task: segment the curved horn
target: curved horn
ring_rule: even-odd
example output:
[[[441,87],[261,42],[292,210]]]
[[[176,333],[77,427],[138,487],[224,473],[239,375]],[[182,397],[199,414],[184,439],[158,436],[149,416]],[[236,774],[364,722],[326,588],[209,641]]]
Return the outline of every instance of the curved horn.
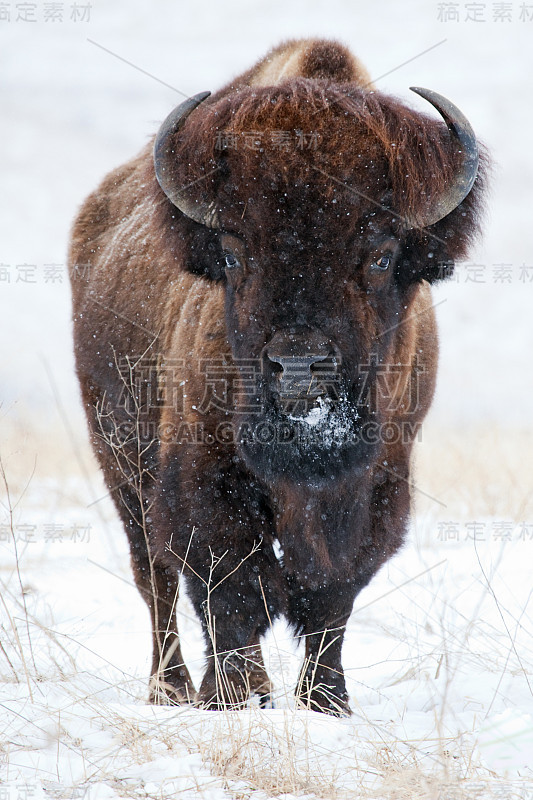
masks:
[[[183,126],[189,115],[212,93],[203,92],[189,98],[176,107],[166,118],[159,129],[154,144],[153,154],[156,178],[160,186],[168,198],[181,212],[195,221],[210,227],[216,227],[217,219],[215,203],[205,204],[197,203],[186,197],[187,186],[176,186],[176,182],[173,176],[175,168],[175,152],[172,145],[174,136]]]
[[[446,98],[433,91],[417,87],[410,87],[411,90],[425,99],[437,109],[445,121],[456,152],[459,157],[459,165],[450,184],[433,204],[427,213],[409,221],[413,227],[426,227],[434,224],[445,217],[461,203],[471,190],[477,174],[479,159],[479,153],[475,135],[470,123],[458,108]]]

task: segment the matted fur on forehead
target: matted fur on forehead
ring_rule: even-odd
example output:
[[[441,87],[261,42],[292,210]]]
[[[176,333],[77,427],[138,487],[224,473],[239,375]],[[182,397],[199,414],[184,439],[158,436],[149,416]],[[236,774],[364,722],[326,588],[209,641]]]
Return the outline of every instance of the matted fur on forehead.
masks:
[[[324,80],[293,78],[278,86],[242,88],[227,95],[213,95],[192,113],[173,142],[176,185],[186,187],[190,200],[206,204],[215,203],[222,221],[245,223],[244,208],[270,206],[283,191],[304,213],[319,196],[328,204],[334,199],[337,219],[342,209],[353,211],[358,202],[363,214],[372,212],[377,202],[389,209],[409,254],[413,272],[431,281],[435,276],[423,266],[430,251],[434,263],[464,258],[479,231],[489,159],[480,145],[480,165],[473,189],[457,208],[430,228],[404,231],[403,218],[415,211],[427,209],[454,175],[454,157],[448,131],[442,119],[421,114],[387,95],[352,84],[339,84]],[[161,191],[150,163],[155,203],[162,236],[170,235],[175,209]],[[298,131],[306,135],[316,134],[316,147],[296,147]],[[286,132],[290,143],[288,149],[278,149],[270,135]],[[244,139],[255,131],[263,134],[258,149],[247,146]],[[274,220],[268,216],[261,221],[261,227],[268,231]],[[229,225],[229,229],[239,230],[241,226]]]
[[[275,187],[280,183],[309,182],[322,185],[328,194],[341,188],[334,181],[346,182],[380,203],[385,192],[390,195],[394,210],[402,216],[427,205],[440,194],[453,175],[454,166],[449,134],[443,122],[410,109],[391,97],[350,84],[341,85],[324,81],[296,78],[278,86],[247,88],[223,97],[206,101],[189,118],[175,145],[180,185],[192,183],[217,167],[227,167],[197,186],[204,196],[219,191],[221,182],[230,175],[235,182],[247,178],[252,184],[265,181]],[[279,144],[284,133],[286,141],[284,148]],[[362,185],[354,185],[354,179],[362,181]]]

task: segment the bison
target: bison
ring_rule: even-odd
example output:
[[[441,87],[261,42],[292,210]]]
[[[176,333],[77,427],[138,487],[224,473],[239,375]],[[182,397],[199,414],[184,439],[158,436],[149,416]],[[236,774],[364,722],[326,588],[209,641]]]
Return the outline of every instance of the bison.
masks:
[[[276,616],[284,615],[305,643],[305,659],[296,690],[297,705],[336,715],[351,713],[340,656],[345,628],[356,596],[403,542],[410,515],[410,453],[434,393],[438,346],[430,284],[450,274],[479,231],[486,159],[466,118],[450,101],[430,90],[413,88],[440,113],[427,116],[376,90],[360,62],[338,42],[312,39],[285,42],[216,94],[202,93],[182,102],[163,122],[154,140],[135,158],[112,172],[83,204],[73,228],[70,251],[76,367],[95,452],[129,539],[135,581],[150,609],[153,629],[152,702],[194,702],[205,709],[241,708],[254,693],[265,706],[272,690],[261,656],[260,639]],[[197,693],[182,656],[176,624],[178,587],[181,577],[202,623],[207,653],[205,674]]]

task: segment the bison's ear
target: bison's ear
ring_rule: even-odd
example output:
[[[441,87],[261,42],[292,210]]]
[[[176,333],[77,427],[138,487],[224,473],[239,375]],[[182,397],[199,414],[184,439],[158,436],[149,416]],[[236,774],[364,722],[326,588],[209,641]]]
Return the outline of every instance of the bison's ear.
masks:
[[[424,241],[414,241],[410,236],[402,248],[396,270],[396,281],[402,287],[406,287],[424,280],[430,283],[452,277],[455,265],[455,260],[450,254],[448,250],[437,243],[431,241],[430,237],[424,237]]]
[[[484,216],[484,205],[488,168],[488,158],[483,147],[480,147],[480,159],[478,173],[472,189],[460,204],[450,213],[436,223],[426,228],[413,228],[405,232],[402,241],[402,247],[396,272],[396,278],[399,285],[406,286],[424,280],[430,283],[451,277],[453,273],[455,262],[467,258],[469,251],[480,233],[481,223]]]
[[[169,254],[173,259],[177,268],[216,281],[225,279],[224,259],[219,241],[220,232],[192,219],[176,207],[164,194],[155,178],[151,164],[146,180],[151,182],[154,231],[154,246]]]
[[[184,216],[180,227],[182,235],[181,260],[182,268],[191,273],[202,276],[214,281],[220,281],[225,279],[224,260],[219,240],[219,233]]]
[[[466,204],[461,204],[457,209],[436,224],[426,229],[412,229],[404,235],[396,272],[396,280],[403,287],[424,280],[430,283],[452,277],[456,261],[466,258],[471,245],[478,231],[478,226]]]

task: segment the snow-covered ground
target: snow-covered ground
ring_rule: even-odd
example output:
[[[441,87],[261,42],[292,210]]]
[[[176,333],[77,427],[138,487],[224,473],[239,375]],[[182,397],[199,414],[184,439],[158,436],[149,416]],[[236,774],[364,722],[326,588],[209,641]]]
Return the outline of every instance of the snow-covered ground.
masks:
[[[138,0],[92,0],[90,15],[81,3],[55,3],[56,22],[48,2],[0,4],[1,124],[0,321],[3,349],[0,367],[0,453],[9,493],[0,479],[0,799],[59,797],[97,800],[117,797],[292,798],[533,798],[533,621],[529,605],[533,540],[533,436],[531,432],[533,318],[533,161],[531,157],[533,4],[521,2],[452,3],[333,0],[235,0],[187,3],[162,0],[151,6]],[[436,400],[419,444],[413,520],[408,544],[357,600],[343,651],[354,717],[340,721],[292,709],[291,697],[301,655],[282,623],[274,626],[263,646],[276,689],[276,709],[225,714],[145,705],[150,643],[148,613],[132,582],[125,539],[88,448],[72,363],[65,254],[69,226],[76,207],[107,171],[135,153],[182,95],[216,88],[284,38],[313,34],[339,37],[359,55],[383,89],[423,107],[408,86],[426,86],[447,95],[463,109],[494,155],[495,167],[485,238],[458,272],[458,279],[434,289],[441,334],[441,366]],[[198,682],[203,658],[198,625],[185,597],[179,610],[185,655]],[[460,21],[442,21],[456,10]],[[466,19],[477,12],[485,22]]]

